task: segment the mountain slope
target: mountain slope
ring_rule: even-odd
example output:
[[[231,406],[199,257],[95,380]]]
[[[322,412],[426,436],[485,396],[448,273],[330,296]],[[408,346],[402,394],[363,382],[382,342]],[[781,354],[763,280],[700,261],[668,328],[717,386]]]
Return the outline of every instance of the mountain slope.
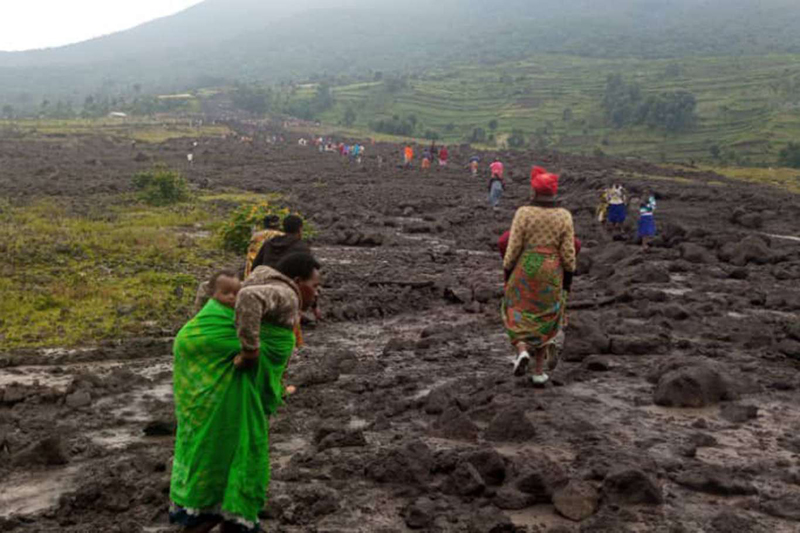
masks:
[[[80,100],[84,94],[101,90],[119,95],[130,91],[133,84],[143,85],[147,92],[181,90],[223,80],[246,80],[268,82],[303,79],[313,75],[342,75],[363,73],[370,69],[392,71],[419,71],[455,63],[481,63],[523,58],[531,53],[552,52],[597,57],[638,57],[651,58],[800,52],[800,13],[794,0],[616,0],[610,3],[585,0],[442,0],[433,4],[423,0],[408,0],[403,3],[370,0],[267,2],[259,0],[209,0],[173,16],[163,18],[124,32],[57,49],[0,54],[0,103],[38,102],[42,98]]]

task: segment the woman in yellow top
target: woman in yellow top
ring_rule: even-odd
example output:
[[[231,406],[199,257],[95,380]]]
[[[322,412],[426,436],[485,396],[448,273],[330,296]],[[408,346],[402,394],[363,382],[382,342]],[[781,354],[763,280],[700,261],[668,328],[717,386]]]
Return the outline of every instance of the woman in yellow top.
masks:
[[[522,207],[517,211],[512,226],[508,247],[504,259],[506,286],[502,309],[504,324],[510,339],[518,354],[514,362],[514,373],[519,376],[525,375],[530,359],[530,349],[535,355],[535,367],[532,381],[535,386],[544,386],[549,380],[543,369],[546,350],[555,340],[562,327],[567,293],[570,289],[576,266],[576,256],[573,219],[568,210],[558,207],[556,199],[559,177],[535,166],[531,180],[533,198],[532,205]]]
[[[276,237],[284,235],[284,233],[279,230],[281,221],[277,215],[270,215],[264,218],[263,224],[265,229],[262,231],[254,233],[251,239],[247,250],[245,272],[244,278],[247,279],[254,268],[252,266],[255,259],[258,255],[263,245],[267,242]]]

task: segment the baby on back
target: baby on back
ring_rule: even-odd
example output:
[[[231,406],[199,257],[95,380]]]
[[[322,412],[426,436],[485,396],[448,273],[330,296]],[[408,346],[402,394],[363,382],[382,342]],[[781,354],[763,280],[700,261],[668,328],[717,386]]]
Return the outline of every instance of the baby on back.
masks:
[[[195,314],[202,310],[211,298],[224,306],[231,308],[235,308],[236,298],[241,288],[241,282],[236,273],[229,269],[225,269],[214,274],[209,281],[204,282],[199,285],[195,301]]]

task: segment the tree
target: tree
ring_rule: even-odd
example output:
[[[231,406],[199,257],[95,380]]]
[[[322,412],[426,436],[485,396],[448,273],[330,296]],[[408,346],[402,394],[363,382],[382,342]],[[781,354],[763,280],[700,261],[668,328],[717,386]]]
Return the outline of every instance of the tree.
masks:
[[[522,130],[514,129],[511,135],[508,139],[508,145],[513,148],[521,148],[525,146],[526,142],[525,134]]]
[[[562,117],[562,121],[565,122],[571,122],[573,119],[573,110],[569,107],[568,107],[563,110]]]
[[[14,109],[12,105],[8,104],[7,104],[3,106],[2,111],[3,117],[4,117],[9,120],[14,118]]]
[[[344,117],[344,124],[348,127],[350,127],[356,122],[357,116],[356,112],[350,107],[348,107],[345,112]]]
[[[384,74],[383,76],[383,72],[379,71],[376,71],[374,75],[374,80],[375,82],[379,82],[383,80]]]
[[[496,131],[499,125],[498,121],[497,119],[493,119],[489,121],[488,125],[490,130],[495,131]]]
[[[247,85],[247,86],[238,86],[231,96],[232,103],[235,107],[254,114],[263,115],[267,113],[271,107],[271,92],[259,87]]]
[[[472,135],[470,139],[471,142],[481,143],[486,141],[486,131],[482,128],[478,127],[473,130]]]
[[[800,143],[791,142],[779,152],[779,160],[782,165],[793,168],[800,168]]]
[[[141,93],[142,89],[142,85],[140,83],[136,83],[133,85],[133,89],[134,91],[137,95]]]
[[[719,159],[721,154],[721,149],[719,145],[718,144],[714,144],[710,147],[709,151],[713,159]]]

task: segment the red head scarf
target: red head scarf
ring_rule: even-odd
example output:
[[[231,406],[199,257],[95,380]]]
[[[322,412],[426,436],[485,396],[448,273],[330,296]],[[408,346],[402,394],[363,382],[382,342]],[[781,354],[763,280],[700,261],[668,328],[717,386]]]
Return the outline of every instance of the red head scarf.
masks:
[[[538,196],[554,196],[557,194],[559,177],[558,175],[549,173],[544,169],[540,167],[533,167],[531,174],[531,186]]]

